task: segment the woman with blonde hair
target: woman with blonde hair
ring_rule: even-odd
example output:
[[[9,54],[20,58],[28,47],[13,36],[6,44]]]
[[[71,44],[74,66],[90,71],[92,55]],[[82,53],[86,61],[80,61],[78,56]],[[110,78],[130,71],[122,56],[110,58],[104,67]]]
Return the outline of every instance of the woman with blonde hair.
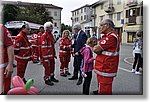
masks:
[[[84,77],[83,90],[83,94],[88,95],[89,93],[90,85],[92,77],[92,70],[94,69],[93,67],[94,61],[93,54],[92,50],[95,45],[97,45],[98,40],[97,39],[96,37],[90,37],[86,42],[86,43],[85,47],[82,48],[80,52],[81,54],[82,56],[83,54],[83,58],[82,62],[81,67],[82,76]]]
[[[72,51],[72,47],[71,49],[72,44],[71,40],[69,36],[70,32],[69,30],[64,30],[62,34],[62,37],[59,42],[59,46],[60,48],[59,52],[60,64],[61,62],[60,69],[60,76],[62,76],[66,77],[67,75],[71,75],[69,72],[68,64],[69,66],[69,64]]]

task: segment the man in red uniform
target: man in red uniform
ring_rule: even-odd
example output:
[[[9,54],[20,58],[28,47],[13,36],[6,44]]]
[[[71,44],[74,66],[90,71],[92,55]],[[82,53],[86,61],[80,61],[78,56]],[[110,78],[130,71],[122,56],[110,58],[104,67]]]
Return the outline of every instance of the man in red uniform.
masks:
[[[11,77],[13,70],[14,53],[14,51],[12,39],[10,34],[6,27],[4,27],[1,23],[0,26],[0,94],[7,94],[7,93],[10,89],[11,81]]]
[[[17,36],[16,35],[14,46],[15,50],[14,48],[15,58],[15,59],[17,62],[17,75],[21,77],[26,84],[26,81],[24,77],[25,72],[28,62],[29,61],[30,61],[32,56],[30,55],[32,54],[31,49],[31,43],[29,41],[27,36],[30,32],[30,28],[28,24],[26,24],[22,26],[21,30]]]
[[[69,69],[68,66],[70,61],[71,53],[73,53],[72,50],[71,45],[72,47],[72,43],[69,37],[70,31],[68,30],[64,30],[62,36],[62,37],[59,42],[60,50],[59,51],[60,63],[61,61],[60,70],[60,76],[62,76],[66,77],[68,75],[72,75],[69,73]]]
[[[120,42],[119,37],[114,30],[114,23],[109,19],[105,19],[107,20],[103,20],[100,25],[100,33],[104,35],[100,41],[98,46],[97,44],[93,49],[93,51],[97,54],[95,64],[95,70],[94,70],[97,75],[98,85],[99,83],[99,88],[98,93],[101,94],[112,94],[112,86],[113,80],[114,78],[117,74],[119,59],[119,52]]]
[[[42,59],[41,46],[42,42],[41,44],[41,37],[44,32],[44,27],[42,26],[40,26],[39,30],[40,32],[38,34],[38,48],[39,56],[38,57],[40,58],[40,62],[37,64],[41,64],[42,63]]]
[[[54,78],[55,62],[56,54],[54,46],[54,38],[52,33],[53,29],[53,24],[50,22],[46,22],[44,25],[45,32],[42,34],[41,39],[42,44],[41,45],[42,57],[43,65],[45,69],[45,73],[44,78],[45,84],[49,85],[51,86],[55,84],[51,82],[53,81],[54,82],[58,82],[58,80]]]
[[[33,63],[38,63],[38,54],[39,56],[38,49],[38,35],[36,34],[32,34],[31,40],[30,41],[32,45],[32,59]]]

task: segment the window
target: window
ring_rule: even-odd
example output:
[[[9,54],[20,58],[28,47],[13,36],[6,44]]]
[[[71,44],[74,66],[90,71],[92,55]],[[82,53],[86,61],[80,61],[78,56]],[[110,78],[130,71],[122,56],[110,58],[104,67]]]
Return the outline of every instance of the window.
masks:
[[[137,16],[140,16],[140,8],[137,8]]]
[[[126,10],[126,18],[129,18],[129,10]]]
[[[84,12],[86,12],[86,8],[84,8]]]
[[[143,16],[143,7],[141,7],[141,14],[139,15]]]
[[[86,15],[84,15],[84,20],[86,20]]]
[[[55,10],[54,15],[55,16],[57,16],[57,12]]]
[[[81,16],[81,22],[83,20],[83,16]]]
[[[83,9],[81,7],[81,13],[83,13]]]
[[[117,5],[120,5],[121,4],[121,0],[117,0]]]
[[[129,11],[129,15],[130,17],[135,16],[136,16],[136,8],[131,9]]]
[[[74,12],[72,12],[72,16],[74,16]]]
[[[113,20],[113,15],[111,14],[109,14],[109,19]]]
[[[117,15],[117,21],[120,21],[121,19],[121,12],[118,12]]]
[[[77,18],[77,23],[78,21],[78,16]]]
[[[79,10],[77,10],[77,14],[79,14]]]
[[[104,16],[100,16],[100,22],[103,20]]]
[[[55,27],[57,27],[57,23],[55,21],[54,26]]]

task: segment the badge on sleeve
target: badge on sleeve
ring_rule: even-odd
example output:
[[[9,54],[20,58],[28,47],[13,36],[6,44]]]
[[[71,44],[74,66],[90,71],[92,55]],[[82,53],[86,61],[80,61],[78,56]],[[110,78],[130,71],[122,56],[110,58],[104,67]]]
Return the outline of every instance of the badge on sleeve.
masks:
[[[17,43],[16,42],[16,46],[19,46],[21,44]]]
[[[43,41],[42,44],[45,44],[45,41]]]
[[[102,43],[100,44],[105,44],[106,42],[106,40],[104,40],[100,42]]]

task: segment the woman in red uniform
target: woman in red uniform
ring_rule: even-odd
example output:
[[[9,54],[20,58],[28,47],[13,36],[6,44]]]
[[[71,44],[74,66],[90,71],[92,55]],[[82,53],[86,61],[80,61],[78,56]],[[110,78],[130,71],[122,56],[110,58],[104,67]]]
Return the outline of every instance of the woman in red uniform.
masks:
[[[69,69],[68,67],[70,60],[71,54],[72,48],[71,50],[72,43],[70,38],[69,37],[70,31],[68,30],[64,30],[62,36],[61,40],[59,42],[60,49],[59,53],[60,63],[61,63],[60,68],[60,76],[62,76],[66,77],[68,75],[72,75],[69,73]]]

